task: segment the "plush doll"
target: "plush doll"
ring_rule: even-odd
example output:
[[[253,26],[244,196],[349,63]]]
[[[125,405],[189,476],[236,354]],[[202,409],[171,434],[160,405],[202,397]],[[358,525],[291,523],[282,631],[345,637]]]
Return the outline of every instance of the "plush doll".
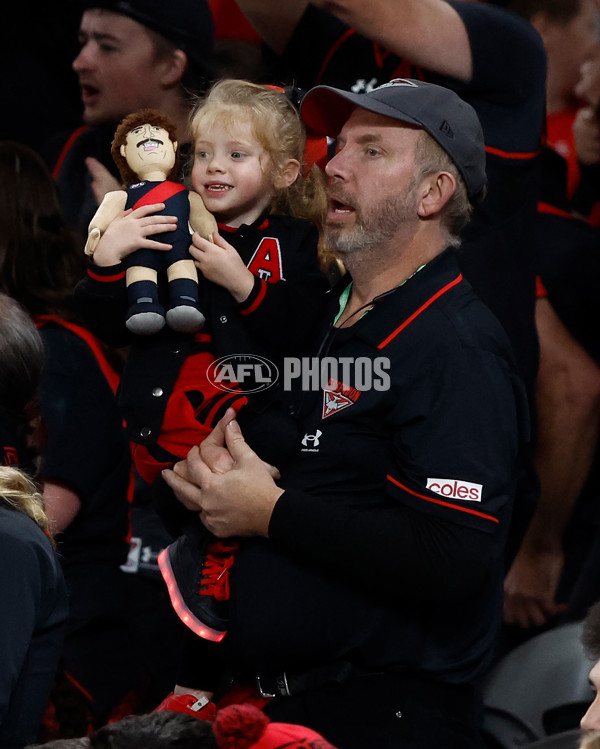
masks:
[[[178,225],[175,231],[154,235],[156,240],[173,245],[167,252],[147,249],[136,250],[123,261],[126,266],[126,281],[129,307],[126,322],[128,329],[137,334],[148,335],[156,333],[167,323],[169,327],[179,332],[194,332],[204,325],[204,317],[199,307],[198,278],[197,271],[189,251],[191,229],[210,239],[217,228],[215,219],[206,209],[201,197],[173,180],[178,172],[178,155],[175,128],[170,121],[155,110],[143,109],[126,117],[117,128],[112,145],[112,156],[119,169],[125,189],[107,193],[89,225],[85,253],[92,256],[102,235],[112,220],[124,210],[156,203],[165,203],[164,214],[178,216]],[[168,292],[165,296],[167,311],[162,306],[158,287],[159,271],[167,270]]]

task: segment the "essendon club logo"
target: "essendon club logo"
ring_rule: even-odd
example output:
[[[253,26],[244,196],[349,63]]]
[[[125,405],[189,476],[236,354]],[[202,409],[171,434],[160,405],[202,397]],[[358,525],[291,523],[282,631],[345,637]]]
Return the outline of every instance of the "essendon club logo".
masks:
[[[330,379],[324,391],[322,419],[324,419],[356,403],[361,393],[360,391],[334,379]]]
[[[282,262],[280,245],[278,239],[274,237],[264,237],[259,244],[247,268],[257,277],[270,283],[276,283],[285,280],[283,276]]]

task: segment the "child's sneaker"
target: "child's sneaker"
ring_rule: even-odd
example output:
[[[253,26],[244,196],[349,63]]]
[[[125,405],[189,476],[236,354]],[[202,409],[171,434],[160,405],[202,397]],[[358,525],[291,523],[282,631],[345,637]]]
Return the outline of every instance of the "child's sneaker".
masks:
[[[234,554],[239,544],[230,540],[218,540],[208,536],[204,545],[196,535],[192,536],[186,533],[180,537],[161,552],[158,561],[161,573],[166,583],[173,608],[184,624],[202,638],[217,641],[222,640],[226,633],[228,622],[229,572],[234,560]]]

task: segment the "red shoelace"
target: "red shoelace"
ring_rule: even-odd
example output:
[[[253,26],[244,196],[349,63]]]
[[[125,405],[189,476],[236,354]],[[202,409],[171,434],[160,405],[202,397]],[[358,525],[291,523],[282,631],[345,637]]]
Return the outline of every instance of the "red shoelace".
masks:
[[[236,542],[228,541],[216,541],[208,546],[206,560],[203,567],[198,594],[206,596],[212,596],[219,601],[229,600],[229,571],[234,561],[234,553],[240,545]]]

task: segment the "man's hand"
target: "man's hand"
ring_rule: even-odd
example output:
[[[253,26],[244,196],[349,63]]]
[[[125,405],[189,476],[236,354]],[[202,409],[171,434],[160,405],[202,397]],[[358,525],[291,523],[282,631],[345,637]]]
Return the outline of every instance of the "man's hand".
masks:
[[[245,265],[239,254],[234,247],[221,237],[217,231],[213,235],[213,242],[209,242],[194,231],[190,253],[194,257],[196,265],[206,279],[227,289],[238,303],[242,302],[248,297],[254,286],[254,276]]]
[[[164,480],[173,490],[179,500],[189,509],[200,512],[200,518],[206,528],[219,538],[238,536],[268,536],[268,526],[274,506],[283,492],[274,482],[280,472],[260,459],[245,442],[237,421],[233,420],[230,409],[202,445],[191,449],[186,460],[175,465],[174,470],[163,470]]]
[[[564,610],[566,605],[556,603],[556,594],[564,563],[564,557],[561,550],[551,551],[536,551],[523,544],[512,565],[505,579],[504,588],[504,621],[510,625],[516,625],[524,629],[543,626],[548,619]]]
[[[107,192],[121,189],[119,182],[108,170],[103,164],[93,157],[89,157],[85,159],[86,166],[92,178],[91,187],[97,202],[99,206]]]
[[[573,131],[575,140],[576,152],[578,160],[583,164],[588,165],[594,165],[600,163],[600,122],[597,117],[595,109],[588,107],[583,107],[578,111],[573,124]]]

